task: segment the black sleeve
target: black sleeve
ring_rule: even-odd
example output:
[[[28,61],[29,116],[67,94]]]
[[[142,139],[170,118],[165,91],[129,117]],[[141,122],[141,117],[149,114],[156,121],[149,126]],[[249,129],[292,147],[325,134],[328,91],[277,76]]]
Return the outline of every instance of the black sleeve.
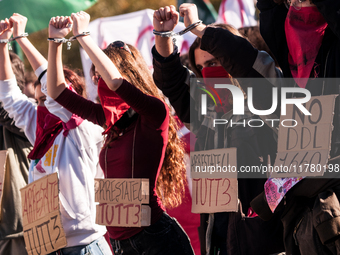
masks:
[[[240,36],[235,35],[225,29],[217,27],[207,27],[202,38],[201,49],[208,52],[219,60],[224,69],[234,78],[274,78],[267,75],[269,74],[262,74],[253,68],[258,55],[258,50],[254,48],[248,40]],[[269,109],[272,105],[272,90],[273,84],[263,79],[261,83],[257,83],[253,91],[253,101],[255,108],[260,110]],[[254,83],[254,79],[238,79],[238,81],[243,90],[246,92],[248,87],[253,87]],[[275,61],[270,58],[273,63]]]
[[[224,68],[231,76],[235,78],[256,77],[263,77],[252,68],[255,61],[257,57],[258,50],[254,48],[248,40],[240,36],[234,35],[229,31],[225,29],[216,27],[207,27],[201,41],[201,49],[208,52],[218,59],[221,63]]]
[[[337,37],[339,40],[340,38],[340,1],[336,0],[312,0],[312,1],[317,7],[319,11],[323,16],[328,24],[328,25],[333,32]]]
[[[326,171],[324,177],[326,178],[306,178],[302,180],[293,187],[286,195],[286,201],[291,201],[295,197],[301,197],[312,198],[318,195],[319,193],[335,187],[340,185],[340,181],[338,173],[329,173],[329,171]],[[251,206],[258,215],[264,220],[269,220],[273,215],[268,205],[266,198],[265,192],[264,191],[251,201]],[[282,200],[273,213],[276,213],[284,208],[284,200]]]
[[[284,4],[279,5],[273,2],[273,0],[258,0],[257,6],[260,11],[259,17],[260,21],[260,32],[263,38],[277,60],[278,63],[286,77],[291,77],[290,70],[287,59],[288,53],[288,48],[286,40],[285,31],[284,26],[286,17],[288,10]]]
[[[272,0],[258,0],[256,5],[257,7],[260,11],[261,12],[270,10],[277,6],[279,4],[277,4]]]
[[[15,123],[13,119],[9,117],[7,111],[2,107],[0,107],[0,125],[1,125],[8,130],[13,133],[23,138],[27,139],[24,132],[22,130],[15,126]]]
[[[155,45],[152,49],[154,73],[153,74],[154,81],[157,87],[162,91],[165,96],[169,98],[170,103],[175,110],[177,115],[182,122],[186,123],[190,123],[190,94],[189,87],[186,82],[188,71],[180,62],[179,53],[177,53],[177,46],[172,54],[166,58],[162,58],[156,50]]]

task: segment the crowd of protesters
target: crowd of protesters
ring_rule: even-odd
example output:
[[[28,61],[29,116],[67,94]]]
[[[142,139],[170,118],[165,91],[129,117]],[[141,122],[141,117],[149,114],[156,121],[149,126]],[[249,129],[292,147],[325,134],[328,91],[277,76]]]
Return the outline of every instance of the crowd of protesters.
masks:
[[[251,126],[215,126],[213,120],[223,118],[236,121],[262,118],[249,110],[245,101],[245,113],[241,116],[233,115],[233,102],[229,90],[218,89],[221,105],[217,107],[209,100],[206,115],[201,115],[200,101],[201,91],[193,80],[202,78],[205,89],[213,87],[208,78],[223,78],[243,91],[253,85],[250,78],[265,78],[254,93],[253,102],[256,109],[271,109],[272,88],[286,86],[283,78],[293,78],[295,82],[291,86],[308,89],[313,96],[339,94],[340,86],[327,78],[336,78],[338,74],[340,2],[325,0],[258,0],[257,4],[260,14],[258,36],[251,38],[252,30],[238,30],[227,24],[204,25],[199,19],[195,4],[181,4],[177,11],[174,6],[166,6],[154,11],[153,22],[156,43],[152,49],[154,70],[152,74],[138,50],[133,46],[121,41],[112,42],[103,50],[98,47],[88,32],[90,16],[84,11],[67,16],[51,17],[48,29],[49,37],[48,60],[44,58],[24,34],[28,19],[16,12],[0,22],[0,148],[8,152],[0,215],[0,254],[27,254],[24,239],[20,189],[51,173],[58,173],[61,222],[66,236],[66,246],[49,254],[195,254],[223,255],[320,254],[340,254],[340,227],[339,178],[325,172],[325,178],[269,178],[265,175],[257,176],[238,176],[238,212],[201,213],[198,231],[200,251],[193,249],[192,241],[176,219],[168,215],[167,210],[181,205],[188,186],[185,162],[185,145],[178,135],[178,118],[195,136],[194,151],[201,151],[226,148],[237,148],[237,166],[273,165],[277,152],[277,130],[267,124],[258,129]],[[150,225],[142,227],[106,226],[99,225],[96,220],[95,178],[140,178],[149,180],[150,205]],[[75,72],[63,65],[63,39],[71,33],[92,60],[91,74],[98,88],[99,104],[86,99],[84,79]],[[180,53],[172,38],[172,32],[178,23],[182,15],[184,24],[197,38],[190,47],[187,66],[181,62]],[[334,119],[329,162],[340,163],[340,99],[335,100]],[[13,35],[34,71],[36,77],[24,73],[21,60],[8,49],[7,42]],[[280,108],[273,113],[280,118]],[[314,82],[315,78],[323,78],[321,83]],[[283,190],[281,184],[291,184]],[[270,204],[275,199],[275,208]],[[187,210],[185,217],[191,217]]]

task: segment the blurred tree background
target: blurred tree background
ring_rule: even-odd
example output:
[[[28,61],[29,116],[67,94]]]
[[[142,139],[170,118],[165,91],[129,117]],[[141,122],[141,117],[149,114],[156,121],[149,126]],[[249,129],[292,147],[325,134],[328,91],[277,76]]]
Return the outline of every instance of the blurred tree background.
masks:
[[[168,5],[174,5],[177,7],[177,0],[110,0],[98,0],[93,6],[85,11],[91,15],[91,21],[103,17],[109,17],[137,11],[145,9],[151,9],[155,10],[161,7]],[[64,45],[63,52],[63,63],[73,69],[76,68],[82,69],[82,67],[79,49],[79,45],[77,41],[74,41],[70,50],[66,50],[66,45]],[[29,39],[38,50],[47,58],[48,48],[48,44],[47,40],[48,36],[48,31],[49,30],[45,29],[29,35]],[[222,0],[210,0],[214,7],[217,12],[221,1]],[[26,58],[24,56],[25,66],[28,70],[32,70]]]

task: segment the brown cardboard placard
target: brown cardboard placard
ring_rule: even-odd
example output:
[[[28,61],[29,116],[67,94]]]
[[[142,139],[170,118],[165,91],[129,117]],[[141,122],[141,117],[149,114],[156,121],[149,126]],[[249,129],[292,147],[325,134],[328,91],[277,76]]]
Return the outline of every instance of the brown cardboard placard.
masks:
[[[7,155],[7,150],[1,150],[0,153],[0,221],[1,219],[1,215],[2,209],[1,211],[2,198],[3,188],[4,190],[5,176],[6,165]]]
[[[95,201],[101,203],[113,203],[117,204],[121,203],[132,204],[149,204],[149,179],[128,178],[130,179],[108,178],[106,179],[95,179]]]
[[[45,255],[64,247],[67,245],[65,234],[60,220],[59,197],[59,186],[58,175],[57,173],[53,173],[33,182],[20,190],[21,192],[23,215],[23,229],[26,248],[29,255]]]
[[[24,227],[24,238],[27,251],[29,255],[44,255],[60,249],[66,246],[67,243],[65,234],[61,224],[60,213],[59,211],[54,211],[40,219],[29,225]]]
[[[231,179],[227,178],[192,178],[192,213],[204,213],[227,212],[234,212],[238,211],[238,183],[236,178]]]
[[[151,208],[147,205],[135,204],[129,203],[131,204],[125,204],[121,203],[117,204],[109,203],[111,204],[100,204],[96,206],[96,223],[102,225],[110,226],[133,227],[149,226],[151,223]]]
[[[304,152],[299,151],[295,153],[283,152],[278,152],[276,160],[281,163],[279,167],[278,165],[277,171],[273,171],[272,177],[292,177],[315,176],[321,176],[327,168],[327,164],[323,163],[328,161],[329,149],[325,150],[320,150],[302,151]]]
[[[221,148],[223,149],[218,149],[202,151],[190,152],[190,163],[191,171],[190,169],[191,178],[237,178],[237,165],[236,148]]]
[[[96,219],[96,223],[101,225],[127,227],[134,227],[149,226],[151,223],[151,208],[145,204],[149,204],[149,179],[133,178],[126,179],[120,178],[108,178],[106,179],[95,179],[95,201],[101,203],[97,206]]]
[[[280,123],[285,119],[295,120],[297,124],[295,127],[285,127],[281,126],[279,130],[278,141],[278,152],[272,172],[270,177],[282,177],[319,176],[323,176],[329,157],[329,153],[331,145],[331,135],[333,128],[332,124],[333,120],[335,99],[337,95],[322,96],[312,97],[305,106],[307,110],[311,113],[311,116],[306,116],[294,105],[287,105],[287,116],[281,116]],[[287,125],[294,126],[293,122],[287,121]]]

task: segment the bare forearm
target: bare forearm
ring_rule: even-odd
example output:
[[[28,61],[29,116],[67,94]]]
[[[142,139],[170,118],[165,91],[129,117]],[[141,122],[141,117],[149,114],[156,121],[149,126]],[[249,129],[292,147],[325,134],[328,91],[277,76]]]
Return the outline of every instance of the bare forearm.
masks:
[[[47,60],[42,55],[33,45],[26,37],[23,37],[16,40],[20,46],[26,56],[32,67],[34,71],[47,62]]]
[[[171,37],[167,37],[155,36],[155,46],[158,53],[163,57],[168,57],[172,54],[174,49],[172,39]]]
[[[8,45],[4,43],[0,43],[0,80],[7,80],[15,77],[11,66],[11,63],[8,50]]]
[[[191,30],[191,33],[195,34],[197,37],[202,38],[205,32],[205,30],[207,26],[203,24],[201,24]]]
[[[79,42],[90,58],[92,62],[95,66],[97,70],[106,83],[109,88],[114,91],[118,89],[121,85],[123,81],[123,77],[122,76],[112,61],[106,55],[95,43],[90,36],[86,36],[77,38]]]
[[[61,43],[49,42],[48,59],[47,81],[47,91],[49,96],[54,99],[57,98],[66,87],[65,80],[63,72],[62,57],[62,45]]]

